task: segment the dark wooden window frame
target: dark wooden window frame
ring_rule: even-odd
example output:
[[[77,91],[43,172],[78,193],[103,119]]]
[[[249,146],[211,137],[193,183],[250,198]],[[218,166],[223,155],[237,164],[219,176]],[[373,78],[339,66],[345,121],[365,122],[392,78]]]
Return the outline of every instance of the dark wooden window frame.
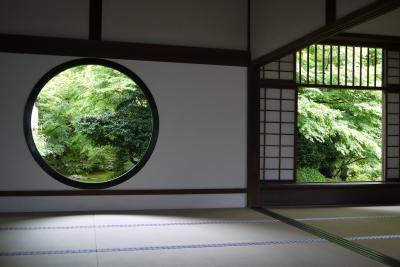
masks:
[[[381,182],[364,182],[338,183],[334,184],[326,183],[311,183],[299,184],[295,181],[288,182],[282,181],[260,181],[259,173],[254,173],[259,181],[254,187],[258,187],[258,190],[251,190],[250,185],[247,193],[258,192],[258,197],[248,196],[249,202],[249,206],[276,205],[334,205],[384,203],[399,203],[398,192],[400,189],[400,179],[388,179]],[[392,42],[385,45],[379,41],[379,36],[369,37],[369,41],[360,42],[358,38],[356,43],[349,37],[345,38],[341,37],[341,42],[335,42],[325,41],[320,43],[331,45],[346,45],[350,46],[354,45],[366,47],[383,48],[384,54],[387,48],[393,48],[400,39],[396,38],[391,38]],[[374,90],[378,90],[383,92],[383,100],[382,107],[384,110],[386,93],[400,88],[389,88],[385,83],[386,68],[385,55],[383,56],[383,78],[382,87],[367,88]],[[273,83],[276,86],[293,86],[290,81],[274,81],[260,80],[257,76],[256,82],[258,89],[260,84],[269,84]],[[382,163],[382,175],[385,175],[386,148],[386,144],[384,143],[382,147],[383,152]],[[385,112],[383,118],[382,127],[385,132],[386,126],[385,122],[386,120]],[[365,89],[368,87],[356,87],[346,86],[347,89]],[[259,156],[256,152],[256,156],[252,158],[257,159],[256,165],[259,164]],[[385,141],[386,133],[383,133],[383,143]],[[304,86],[304,85],[293,83],[298,87]],[[315,87],[322,88],[325,86],[317,85]],[[258,134],[259,134],[259,128],[255,127]],[[258,118],[259,114],[254,114]],[[325,87],[330,88],[330,86]]]
[[[332,55],[332,47],[337,46],[339,52],[341,47],[346,47],[346,58],[347,56],[347,49],[350,48],[360,48],[360,58],[362,58],[361,48],[368,48],[368,53],[371,48],[376,49],[382,49],[382,79],[381,86],[376,86],[376,63],[374,69],[374,85],[370,86],[358,86],[354,84],[354,75],[355,71],[354,66],[355,57],[353,53],[352,63],[353,61],[352,75],[352,85],[341,85],[339,79],[337,85],[332,84],[332,62],[330,62],[330,80],[329,84],[325,84],[325,79],[323,78],[323,84],[313,84],[308,81],[309,71],[307,71],[307,84],[301,84],[301,71],[299,75],[296,70],[294,70],[299,77],[297,83],[298,88],[304,87],[311,88],[329,89],[348,90],[373,90],[382,92],[382,124],[381,122],[382,130],[382,171],[382,181],[376,182],[342,182],[343,186],[355,184],[372,183],[380,184],[384,183],[388,180],[385,176],[386,170],[387,145],[386,138],[386,129],[387,125],[385,109],[386,105],[386,95],[388,91],[386,84],[385,77],[387,66],[385,58],[386,58],[386,49],[382,47],[378,47],[368,43],[354,45],[342,44],[335,44],[328,42],[322,42],[323,47],[327,46],[329,48],[330,58]],[[369,72],[370,63],[370,55],[368,54],[368,67],[367,71]],[[332,183],[318,182],[318,185],[328,185]],[[345,68],[346,76],[345,80],[347,81],[347,57]],[[337,75],[340,77],[340,68],[339,66]],[[377,59],[376,50],[375,51],[375,60]],[[297,169],[297,162],[295,162],[295,169]],[[390,181],[397,180],[395,179],[388,179]],[[299,62],[299,66],[301,69],[301,62]],[[361,67],[360,69],[360,79],[361,77]],[[313,184],[312,182],[303,184]],[[314,71],[318,71],[316,67]],[[315,80],[317,76],[315,72]],[[307,64],[309,66],[308,61]],[[369,73],[368,76],[369,81]]]
[[[370,45],[366,46],[362,45],[343,45],[324,42],[321,44],[314,44],[298,51],[295,54],[300,53],[298,59],[299,73],[296,72],[296,82],[299,87],[309,87],[324,88],[328,89],[332,88],[336,89],[373,90],[383,90],[385,86],[384,81],[385,58],[384,48]],[[314,54],[310,53],[310,47],[312,47],[317,51],[317,48],[322,46],[322,64],[325,68],[325,62],[329,66],[328,71],[323,70],[321,76],[322,81],[318,81],[318,70],[317,65],[311,66],[309,58]],[[341,69],[341,64],[334,73],[332,69],[336,62],[332,62],[332,56],[335,49],[339,58],[344,58],[345,62],[344,69]],[[381,74],[382,80],[379,85],[377,82],[377,66],[376,61],[378,58],[377,50],[382,49],[382,68],[379,73]],[[301,67],[305,64],[307,65],[306,82],[303,82],[301,78]],[[362,84],[361,77],[366,66],[367,78],[366,84]],[[302,54],[304,49],[307,49],[307,58],[302,61]],[[360,63],[359,71],[355,72],[355,63],[356,61]],[[344,81],[339,77],[343,70],[345,74]],[[348,69],[348,63],[351,58],[351,70]],[[333,81],[334,76],[338,78],[337,82],[335,85]],[[352,57],[348,56],[348,50],[353,52]],[[310,72],[310,67],[314,67],[314,73]],[[355,82],[356,77],[360,79],[357,85]],[[365,55],[361,52],[366,48],[367,52]],[[374,74],[374,79],[369,79],[372,73]],[[359,59],[354,55],[358,51]],[[345,50],[343,56],[340,51],[343,49]],[[317,59],[317,52],[314,52],[315,59]],[[366,59],[367,63],[365,66],[363,63]],[[327,54],[329,58],[325,58]],[[374,72],[370,72],[371,68]],[[328,81],[326,81],[326,77],[328,77]],[[375,64],[372,64],[373,59]]]

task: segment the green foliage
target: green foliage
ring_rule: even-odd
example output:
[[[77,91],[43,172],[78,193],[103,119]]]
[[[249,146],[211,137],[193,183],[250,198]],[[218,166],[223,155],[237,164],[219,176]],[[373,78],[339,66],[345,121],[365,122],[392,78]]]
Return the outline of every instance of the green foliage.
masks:
[[[117,107],[115,111],[105,113],[98,115],[92,115],[82,116],[79,121],[79,130],[92,141],[95,145],[100,146],[110,145],[118,148],[123,151],[117,153],[118,157],[125,158],[127,155],[129,159],[134,165],[138,162],[146,150],[149,142],[149,134],[152,130],[151,117],[151,113],[144,95],[138,89],[131,92]]]
[[[111,179],[125,172],[138,162],[147,149],[151,137],[152,127],[152,117],[149,105],[143,93],[131,79],[118,71],[107,67],[96,65],[82,65],[63,71],[48,82],[37,97],[35,106],[38,110],[38,118],[37,125],[32,125],[35,143],[42,157],[54,168],[62,174],[81,181],[92,182],[107,179]]]
[[[301,88],[299,92],[298,106],[299,110],[298,120],[299,138],[299,166],[317,169],[328,178],[345,181],[368,181],[380,179],[381,153],[381,122],[382,118],[381,109],[381,92],[377,91],[355,90],[342,90]]]
[[[309,168],[310,167],[305,167],[303,168],[298,168],[297,173],[297,181],[301,183],[312,182],[326,182],[326,180],[325,176],[320,173],[317,169]]]
[[[334,89],[300,88],[298,99],[298,164],[301,169],[311,168],[319,171],[329,181],[373,181],[381,179],[381,148],[382,138],[381,134],[382,116],[382,95],[381,91],[365,90],[344,90]],[[313,45],[297,52],[297,82],[303,84],[315,84],[319,85],[330,84],[365,86],[382,86],[382,49],[353,47],[325,46],[325,54],[323,45]],[[308,181],[313,179],[304,177],[298,181]]]
[[[346,85],[367,86],[374,86],[376,81],[376,86],[382,86],[383,66],[383,49],[379,48],[375,48],[343,46],[332,46],[332,56],[330,45],[316,45],[312,45],[297,52],[296,57],[297,82],[303,84],[315,84],[319,85],[328,84],[337,85],[335,84]],[[347,76],[345,73],[347,70]],[[307,71],[309,75],[307,77]]]

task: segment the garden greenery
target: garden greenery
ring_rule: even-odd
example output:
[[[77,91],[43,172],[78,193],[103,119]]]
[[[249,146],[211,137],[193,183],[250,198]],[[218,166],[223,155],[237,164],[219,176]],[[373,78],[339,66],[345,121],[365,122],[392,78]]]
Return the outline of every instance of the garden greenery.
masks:
[[[152,115],[148,100],[142,91],[133,80],[117,70],[99,65],[81,65],[66,70],[53,77],[43,88],[37,96],[32,114],[31,124],[34,142],[41,156],[51,167],[64,176],[80,182],[97,183],[112,180],[132,169],[141,160],[149,145],[152,132]]]
[[[298,181],[303,182],[323,182],[317,174],[305,179],[302,172],[308,169],[314,169],[325,176],[325,182],[334,181],[376,181],[381,180],[382,108],[382,95],[381,91],[363,90],[341,90],[306,88],[300,88],[298,99]],[[308,170],[308,174],[314,174]]]
[[[297,178],[299,182],[336,182],[359,181],[381,181],[382,125],[382,92],[378,90],[352,90],[344,88],[337,89],[333,87],[328,89],[299,87],[298,98],[298,162]],[[297,82],[303,84],[312,83],[329,85],[332,71],[333,77],[332,84],[348,85],[352,83],[365,86],[374,85],[382,86],[382,49],[341,47],[333,50],[331,59],[330,52],[323,61],[322,46],[318,45],[297,52]],[[347,68],[345,68],[345,55],[348,55]],[[303,59],[302,63],[299,62],[300,53]],[[317,72],[317,76],[309,76]],[[369,71],[366,65],[370,65]],[[342,50],[347,48],[347,52]],[[360,64],[362,70],[360,74]],[[324,80],[322,78],[325,71]]]

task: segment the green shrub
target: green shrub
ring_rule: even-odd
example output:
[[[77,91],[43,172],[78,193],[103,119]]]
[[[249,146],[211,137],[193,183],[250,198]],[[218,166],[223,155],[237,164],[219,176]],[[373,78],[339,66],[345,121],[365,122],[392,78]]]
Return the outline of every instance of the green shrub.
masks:
[[[326,182],[326,178],[316,169],[305,167],[301,168],[298,168],[297,173],[297,182],[301,183],[318,182]]]

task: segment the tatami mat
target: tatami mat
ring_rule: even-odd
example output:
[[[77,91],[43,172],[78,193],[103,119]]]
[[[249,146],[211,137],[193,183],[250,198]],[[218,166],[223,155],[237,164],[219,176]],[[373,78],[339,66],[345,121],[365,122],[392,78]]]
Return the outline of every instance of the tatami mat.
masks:
[[[357,206],[355,207],[317,207],[303,208],[299,207],[287,208],[272,208],[270,209],[281,214],[289,217],[298,219],[313,218],[334,218],[341,219],[339,218],[362,217],[368,216],[374,218],[382,216],[387,217],[387,216],[394,217],[400,217],[400,206]]]
[[[375,207],[347,207],[307,208],[276,208],[270,210],[290,218],[295,219],[303,223],[310,225],[360,244],[379,252],[395,258],[400,259],[400,229],[400,206],[385,206]]]
[[[301,244],[262,246],[253,246],[197,249],[183,250],[147,251],[140,253],[128,252],[108,254],[104,253],[99,255],[99,266],[106,267],[112,266],[117,267],[146,266],[165,267],[187,266],[200,267],[206,266],[219,267],[264,267],[269,266],[273,267],[314,266],[350,266],[384,266],[380,264],[347,250],[329,243],[321,244]]]
[[[0,216],[0,267],[21,266],[66,266],[83,267],[100,266],[104,267],[143,266],[251,266],[381,266],[377,262],[319,238],[260,213],[247,209],[216,209],[212,210],[190,210],[166,211],[128,212],[75,215]]]

